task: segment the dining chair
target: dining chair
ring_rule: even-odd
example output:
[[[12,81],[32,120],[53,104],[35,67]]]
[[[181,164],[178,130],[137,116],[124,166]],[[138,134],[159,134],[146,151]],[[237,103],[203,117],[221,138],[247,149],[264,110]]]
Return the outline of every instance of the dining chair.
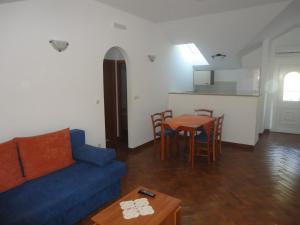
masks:
[[[197,114],[195,115],[202,116],[207,116],[212,117],[213,115],[213,110],[207,109],[196,109],[193,111]]]
[[[215,144],[218,149],[219,154],[223,153],[222,152],[221,146],[222,144],[222,134],[224,118],[224,114],[222,115],[216,119],[217,123],[216,121],[216,126],[214,130],[214,136]]]
[[[203,130],[205,131],[198,134],[195,137],[195,141],[196,145],[197,143],[206,145],[207,149],[207,156],[209,161],[211,158],[211,153],[214,153],[213,154],[213,160],[215,160],[216,154],[216,149],[218,149],[218,153],[221,154],[222,136],[222,131],[224,118],[224,114],[219,117],[216,118],[212,123],[210,127],[210,130],[204,129]],[[208,151],[210,152],[208,155]],[[209,144],[209,148],[208,146]]]
[[[171,110],[165,110],[165,111],[161,113],[163,121],[164,120],[166,120],[170,118],[173,118],[173,111]]]
[[[213,110],[207,109],[195,109],[194,111],[197,116],[204,116],[213,117]],[[198,135],[200,133],[202,133],[204,132],[203,128],[200,127],[197,131]]]
[[[179,153],[179,142],[178,138],[181,137],[183,138],[186,144],[187,145],[188,145],[189,139],[188,132],[179,130],[178,131],[174,131],[174,140],[176,144],[177,154]],[[171,110],[164,110],[166,111],[162,112],[162,116],[163,120],[167,120],[168,119],[173,118],[173,111]]]
[[[208,123],[209,124],[204,125],[203,130],[200,134],[195,135],[195,151],[194,156],[206,156],[208,164],[212,163],[211,162],[212,144],[214,139],[213,138],[214,133],[213,129],[215,122],[215,120],[212,121]]]
[[[172,130],[174,138],[174,141],[176,145],[177,153],[178,155],[179,151],[179,142],[178,137],[181,136],[185,139],[187,143],[188,141],[186,138],[187,136],[185,132],[181,131],[174,131]],[[165,120],[173,118],[173,111],[169,109],[170,110],[166,110],[161,113],[163,121],[164,120]]]
[[[161,127],[163,119],[162,118],[162,113],[155,113],[151,115],[152,126],[153,130],[153,137],[154,145],[158,145],[159,143],[159,139],[160,139],[162,134],[161,133]],[[165,129],[164,131],[164,135],[166,138],[167,150],[168,152],[168,147],[170,144],[170,138],[174,136],[174,132],[170,129]]]

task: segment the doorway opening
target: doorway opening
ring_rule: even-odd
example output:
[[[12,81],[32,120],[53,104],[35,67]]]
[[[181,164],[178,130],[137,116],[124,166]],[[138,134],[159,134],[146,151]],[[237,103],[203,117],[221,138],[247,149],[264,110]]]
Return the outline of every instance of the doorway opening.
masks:
[[[300,134],[300,90],[299,86],[300,78],[300,56],[288,56],[284,57],[282,56],[275,61],[276,65],[275,74],[275,79],[277,82],[278,86],[274,95],[273,114],[272,130],[276,132],[288,133],[295,134]]]
[[[128,147],[128,115],[127,92],[127,73],[125,57],[121,48],[117,47],[112,47],[114,48],[109,49],[104,58],[103,65],[103,80],[104,96],[105,118],[106,142],[106,146],[115,148],[119,146],[124,146]]]

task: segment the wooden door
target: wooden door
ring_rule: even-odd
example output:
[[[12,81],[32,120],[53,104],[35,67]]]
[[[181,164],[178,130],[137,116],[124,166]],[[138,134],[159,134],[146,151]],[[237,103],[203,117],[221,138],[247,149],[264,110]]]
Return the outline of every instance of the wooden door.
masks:
[[[119,131],[119,136],[121,140],[127,142],[128,140],[128,131],[127,104],[127,79],[126,64],[124,60],[120,60],[118,61],[117,62],[117,68],[118,98],[118,109],[119,127],[118,125]]]
[[[277,66],[277,70],[275,76],[278,86],[276,90],[274,103],[273,108],[274,115],[273,116],[273,125],[272,130],[278,132],[291,133],[296,134],[300,134],[300,57],[281,57],[283,58],[278,58],[276,62]]]
[[[106,139],[106,143],[107,147],[114,147],[116,146],[117,138],[117,116],[116,95],[116,82],[115,61],[113,60],[106,60],[105,58],[103,65],[103,73],[104,97],[105,115],[105,119]]]

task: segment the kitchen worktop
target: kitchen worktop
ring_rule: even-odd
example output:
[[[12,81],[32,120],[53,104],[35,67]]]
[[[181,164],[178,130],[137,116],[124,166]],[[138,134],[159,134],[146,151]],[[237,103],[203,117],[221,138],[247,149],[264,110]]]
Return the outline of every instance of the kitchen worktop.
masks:
[[[181,91],[169,92],[169,94],[178,94],[195,95],[212,95],[229,96],[239,96],[254,97],[258,97],[260,96],[258,92],[239,91],[226,91],[228,92],[214,91],[206,90],[204,91]]]

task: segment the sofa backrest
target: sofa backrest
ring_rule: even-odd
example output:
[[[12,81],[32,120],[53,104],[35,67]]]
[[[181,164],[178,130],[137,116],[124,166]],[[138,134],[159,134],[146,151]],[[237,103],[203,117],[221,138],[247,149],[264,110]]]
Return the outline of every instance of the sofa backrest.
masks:
[[[85,132],[84,130],[76,129],[72,129],[74,130],[70,130],[70,134],[72,150],[76,150],[75,149],[84,145],[85,145]]]
[[[26,180],[30,180],[44,176],[48,174],[72,165],[75,162],[72,157],[72,152],[70,140],[70,128],[35,136],[15,138],[18,148],[22,165],[24,169],[24,173]]]

